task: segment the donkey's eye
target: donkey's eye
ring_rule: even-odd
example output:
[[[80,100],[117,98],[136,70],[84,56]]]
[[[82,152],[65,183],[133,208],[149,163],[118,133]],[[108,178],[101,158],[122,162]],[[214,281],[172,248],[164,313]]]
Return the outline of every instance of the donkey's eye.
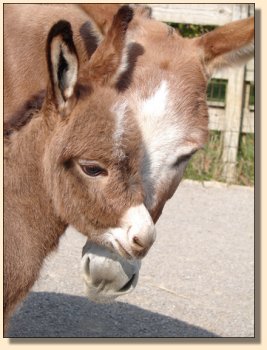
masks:
[[[184,162],[188,162],[191,158],[197,151],[199,149],[193,149],[190,153],[182,155],[181,155],[177,158],[175,163],[173,165],[176,167],[180,165],[180,164]]]
[[[189,161],[192,155],[193,154],[188,154],[190,155],[183,155],[179,157],[178,158],[174,164],[175,167],[180,165],[182,163],[186,161]]]
[[[96,177],[102,175],[107,175],[107,171],[99,166],[97,165],[81,165],[81,168],[85,174],[92,177]]]

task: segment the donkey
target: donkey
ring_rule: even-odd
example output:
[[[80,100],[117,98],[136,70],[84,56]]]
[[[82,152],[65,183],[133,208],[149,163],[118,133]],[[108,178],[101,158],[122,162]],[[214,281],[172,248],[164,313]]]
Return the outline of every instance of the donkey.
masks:
[[[132,19],[133,11],[129,6],[123,6],[117,13],[105,38],[97,48],[92,58],[83,67],[79,66],[79,61],[70,23],[62,19],[53,25],[46,39],[46,56],[49,79],[41,109],[36,111],[32,110],[25,126],[9,124],[5,132],[4,163],[4,313],[5,323],[16,305],[27,293],[37,278],[44,259],[58,245],[59,239],[68,225],[72,225],[99,246],[112,246],[118,255],[129,254],[135,258],[143,257],[155,240],[154,224],[144,204],[144,189],[139,169],[143,150],[140,130],[125,100],[117,92],[116,85],[120,75],[124,70],[124,57],[127,28]]]
[[[254,19],[250,18],[228,24],[198,38],[190,39],[183,38],[179,33],[165,24],[154,20],[151,16],[151,11],[147,8],[140,8],[135,10],[135,17],[129,24],[126,35],[128,41],[124,63],[126,68],[117,86],[120,96],[125,98],[129,107],[132,111],[142,136],[142,147],[144,152],[141,161],[141,174],[145,197],[144,202],[155,223],[158,219],[166,202],[173,195],[181,180],[187,164],[193,154],[205,144],[208,133],[208,110],[206,100],[206,89],[208,80],[216,69],[244,63],[253,56]],[[91,283],[88,265],[90,261],[89,251],[91,246],[89,241],[83,250],[84,256],[82,261],[86,283]],[[84,11],[88,13],[87,21],[90,21],[90,12],[92,8],[89,5],[83,8],[83,13],[73,19],[74,22],[80,20],[79,29],[84,22]],[[31,45],[31,39],[27,44],[33,61],[40,58],[40,52],[36,49],[39,45]],[[43,87],[34,78],[34,88],[27,87],[27,93],[33,96]],[[86,26],[92,28],[87,34],[87,42],[92,44],[92,37],[96,32],[94,24]],[[105,12],[101,21],[99,13],[97,25],[105,37],[105,29],[101,28],[101,23],[105,23]],[[77,45],[81,50],[78,55],[84,58],[86,49],[90,55],[88,46]],[[42,28],[45,24],[39,7],[37,11],[39,18],[38,26]],[[29,64],[26,60],[18,63],[23,73]],[[62,11],[69,16],[74,9],[67,6]],[[81,42],[82,31],[78,29],[77,42]],[[27,81],[22,77],[17,86],[23,86]],[[24,36],[25,28],[20,22],[20,34]],[[20,8],[20,12],[25,11],[23,15],[27,17],[27,8]],[[46,7],[48,13],[55,17],[54,11]],[[105,289],[98,293],[105,294]]]
[[[103,39],[102,33],[107,34],[107,27],[112,23],[114,15],[121,5],[95,5],[81,4],[83,5],[9,5],[4,7],[4,25],[5,47],[4,59],[5,63],[4,78],[5,133],[8,135],[11,131],[19,129],[31,119],[32,110],[39,110],[43,104],[48,73],[44,55],[38,54],[44,51],[46,42],[45,33],[54,22],[62,17],[71,21],[75,46],[79,56],[80,66],[86,64],[97,47]],[[123,252],[115,239],[112,245],[117,245],[120,255],[95,244],[90,239],[90,249],[86,244],[86,261],[90,257],[91,262],[86,275],[90,277],[90,283],[91,299],[107,301],[117,296],[127,293],[132,290],[137,284],[141,253],[140,253],[137,260],[128,239],[124,239],[124,246],[128,250]],[[146,7],[134,8],[135,16],[148,16],[151,12]],[[123,66],[126,62],[125,57],[120,67],[117,83],[122,82],[127,68]],[[33,11],[39,21],[31,21],[29,17]],[[25,40],[22,46],[22,40],[18,40],[17,32],[19,28],[21,36]],[[99,297],[99,289],[105,290],[103,299]],[[105,7],[105,19],[101,18],[103,7]],[[90,8],[90,18],[83,10]],[[125,110],[122,97],[121,111]],[[102,44],[109,50],[107,42]],[[131,260],[126,259],[124,255],[130,256]],[[117,230],[118,235],[122,238],[121,232]],[[119,124],[121,127],[127,124],[123,123]],[[135,222],[135,226],[137,230],[138,222]],[[144,240],[146,234],[144,229]],[[104,284],[104,288],[100,288]]]
[[[124,96],[136,119],[142,134],[145,150],[142,165],[142,172],[146,196],[145,203],[155,223],[159,217],[165,203],[172,195],[180,182],[186,165],[191,156],[205,144],[208,134],[208,111],[206,99],[206,88],[209,79],[216,70],[244,63],[254,55],[254,17],[237,21],[218,28],[200,37],[191,39],[185,38],[166,24],[153,19],[149,8],[141,6],[135,9],[135,15],[128,28],[124,59],[124,69],[116,86],[121,95]],[[15,113],[23,103],[18,102],[10,103],[15,88],[17,96],[23,94],[23,101],[30,101],[32,96],[36,96],[43,87],[41,77],[45,75],[40,53],[44,35],[44,28],[53,20],[62,16],[72,22],[75,29],[75,41],[81,62],[86,61],[101,40],[101,33],[105,33],[106,23],[110,23],[110,17],[117,7],[102,7],[97,11],[97,5],[53,5],[6,5],[6,17],[5,58],[5,120],[12,119],[11,107]],[[8,27],[10,22],[19,17],[20,22],[16,23],[20,30],[20,37],[14,35]],[[36,61],[39,63],[38,72],[29,80],[25,74]],[[18,52],[24,52],[22,45],[31,53],[27,59],[14,61],[19,56]],[[32,40],[26,29],[25,22],[37,33]],[[29,21],[32,11],[35,11],[38,21]],[[14,66],[19,67],[20,74],[18,80],[14,70]],[[106,19],[104,9],[108,9],[108,19]],[[92,21],[91,18],[96,18],[97,22]],[[22,91],[26,83],[26,89]]]
[[[132,108],[142,134],[145,152],[142,164],[142,175],[145,193],[145,203],[155,224],[160,216],[167,200],[171,198],[180,183],[186,167],[193,154],[203,147],[208,137],[208,111],[206,99],[206,91],[208,82],[214,71],[229,67],[243,64],[254,55],[254,17],[238,21],[225,25],[197,38],[190,39],[184,38],[176,31],[164,24],[156,21],[148,17],[139,17],[138,29],[130,28],[128,33],[132,41],[145,48],[143,54],[139,56],[132,77],[131,83],[124,93],[129,104]],[[87,287],[87,294],[90,299],[94,290],[94,277],[90,269],[93,271],[91,244],[88,240],[83,249],[82,267],[84,280]],[[98,291],[98,297],[105,295],[105,291]],[[120,281],[118,276],[118,286]]]
[[[153,20],[151,14],[138,18],[138,30],[129,30],[128,34],[134,42],[145,48],[144,53],[139,56],[132,77],[132,82],[125,93],[128,102],[135,111],[135,115],[142,134],[146,151],[142,166],[143,180],[145,191],[145,203],[155,224],[160,216],[167,200],[172,197],[182,178],[185,169],[192,155],[205,145],[208,134],[208,112],[206,98],[206,90],[208,81],[214,71],[229,67],[243,64],[253,56],[254,50],[254,17],[238,21],[225,25],[197,38],[191,39],[184,38],[176,31],[164,24]],[[94,276],[90,270],[92,263],[92,244],[88,240],[83,249],[82,267],[84,281],[87,286],[89,299],[94,291]],[[82,8],[90,15],[95,14],[96,10],[93,6],[87,4]],[[106,22],[96,16],[99,25]],[[97,295],[105,294],[101,290]],[[119,275],[117,284],[120,285]],[[145,13],[149,14],[148,8]]]

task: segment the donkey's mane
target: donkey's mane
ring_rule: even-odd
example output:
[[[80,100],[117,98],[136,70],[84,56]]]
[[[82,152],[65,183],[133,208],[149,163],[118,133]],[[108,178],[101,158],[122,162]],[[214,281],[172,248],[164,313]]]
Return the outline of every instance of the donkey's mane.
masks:
[[[27,101],[24,104],[15,114],[13,114],[9,120],[4,122],[4,136],[7,137],[15,131],[19,130],[24,126],[29,123],[36,113],[37,112],[41,109],[45,96],[45,90],[42,90],[38,93],[34,95]]]

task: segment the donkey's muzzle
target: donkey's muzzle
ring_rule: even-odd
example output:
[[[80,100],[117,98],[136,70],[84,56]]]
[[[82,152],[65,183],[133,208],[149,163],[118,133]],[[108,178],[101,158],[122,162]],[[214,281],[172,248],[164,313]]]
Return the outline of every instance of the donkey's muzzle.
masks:
[[[88,240],[83,249],[82,266],[82,271],[83,279],[86,285],[86,292],[89,299],[93,301],[102,303],[105,302],[110,302],[120,296],[128,293],[134,290],[135,286],[137,285],[141,263],[139,260],[128,260],[105,248],[91,243]]]
[[[146,254],[154,242],[156,237],[156,233],[154,224],[151,217],[149,213],[143,204],[138,206],[132,207],[128,209],[121,220],[121,225],[117,228],[113,228],[109,230],[109,242],[112,246],[114,251],[123,257],[127,259],[143,258]]]

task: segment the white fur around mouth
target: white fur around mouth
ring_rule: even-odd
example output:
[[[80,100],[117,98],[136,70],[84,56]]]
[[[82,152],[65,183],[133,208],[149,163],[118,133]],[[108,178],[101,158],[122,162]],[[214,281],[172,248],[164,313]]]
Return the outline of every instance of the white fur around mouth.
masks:
[[[111,302],[116,298],[122,295],[127,294],[134,290],[135,286],[137,285],[141,263],[141,261],[132,258],[128,259],[109,250],[103,247],[91,243],[85,248],[82,260],[82,268],[83,278],[86,285],[86,294],[90,300],[100,303],[106,303]],[[117,246],[121,243],[116,242]]]

